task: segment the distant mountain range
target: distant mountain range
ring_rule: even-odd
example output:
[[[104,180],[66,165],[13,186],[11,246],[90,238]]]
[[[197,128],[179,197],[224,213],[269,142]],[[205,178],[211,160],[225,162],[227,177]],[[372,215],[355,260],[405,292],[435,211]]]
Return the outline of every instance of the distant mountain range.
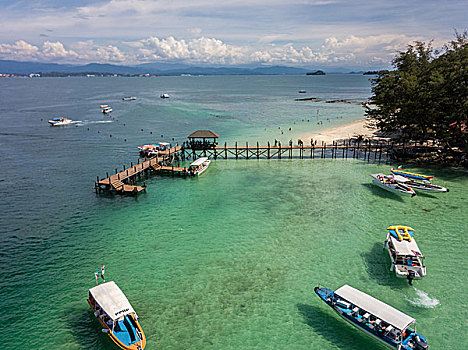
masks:
[[[0,60],[0,74],[8,74],[25,75],[37,73],[43,73],[50,76],[61,76],[71,74],[107,74],[130,75],[150,74],[153,75],[179,75],[183,74],[200,75],[303,75],[314,70],[310,69],[281,66],[262,66],[258,67],[250,66],[225,67],[209,66],[193,66],[185,64],[169,63],[148,63],[131,66],[125,66],[109,64],[92,63],[83,65],[62,64],[54,63],[28,62],[5,60]]]
[[[131,75],[147,74],[158,75],[179,75],[183,74],[200,75],[304,75],[311,70],[309,69],[281,66],[241,67],[209,67],[193,66],[182,64],[156,63],[152,63],[129,66],[92,63],[84,65],[77,65],[33,62],[25,62],[9,60],[0,60],[0,73],[5,74],[12,74],[25,75],[33,73],[60,73],[64,74],[83,73]]]

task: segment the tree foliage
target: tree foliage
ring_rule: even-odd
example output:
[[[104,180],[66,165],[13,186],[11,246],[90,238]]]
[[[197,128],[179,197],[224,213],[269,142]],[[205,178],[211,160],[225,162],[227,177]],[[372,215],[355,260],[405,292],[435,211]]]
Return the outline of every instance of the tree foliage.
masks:
[[[462,34],[455,33],[455,39],[444,46],[440,51],[434,50],[431,43],[417,42],[408,46],[406,51],[400,52],[393,61],[394,71],[381,71],[372,82],[372,96],[370,101],[375,107],[366,107],[366,115],[370,123],[385,133],[395,135],[404,140],[415,140],[419,141],[434,140],[453,146],[457,146],[466,149],[468,144],[468,35],[466,31]]]

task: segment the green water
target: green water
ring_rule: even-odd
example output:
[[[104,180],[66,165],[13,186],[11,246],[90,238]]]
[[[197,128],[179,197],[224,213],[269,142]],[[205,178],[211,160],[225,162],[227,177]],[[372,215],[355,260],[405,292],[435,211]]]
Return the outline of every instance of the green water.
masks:
[[[122,159],[135,160],[134,144],[122,146],[120,140],[107,141],[97,135],[85,138],[87,130],[82,128],[60,130],[60,137],[34,137],[23,134],[15,145],[15,152],[3,152],[3,164],[10,164],[0,179],[1,203],[0,295],[3,314],[0,338],[3,349],[113,349],[117,348],[103,332],[86,301],[87,290],[95,284],[93,273],[105,263],[107,280],[114,280],[124,292],[137,312],[147,337],[147,349],[384,349],[380,345],[343,321],[314,294],[313,287],[319,284],[335,289],[345,284],[350,284],[416,318],[418,331],[428,338],[431,349],[468,349],[466,327],[468,295],[465,276],[467,247],[463,236],[468,229],[467,174],[464,170],[405,166],[406,170],[434,174],[437,184],[450,188],[450,192],[436,195],[420,194],[413,198],[403,198],[371,185],[369,173],[389,171],[390,165],[366,163],[354,160],[216,160],[200,178],[154,177],[147,179],[148,192],[137,197],[97,196],[91,189],[94,175],[111,167]],[[412,287],[389,272],[389,262],[382,248],[388,225],[412,225],[419,246],[426,257],[428,275]],[[34,143],[38,157],[29,157],[28,166],[34,177],[25,172],[20,165],[28,145]],[[53,158],[51,149],[57,142],[67,145],[75,152],[58,152]],[[120,132],[115,121],[113,133]]]
[[[463,173],[434,171],[440,184],[450,187],[451,193],[436,196],[422,195],[412,199],[398,197],[369,185],[368,173],[388,169],[385,165],[370,165],[353,161],[311,160],[250,161],[216,161],[200,179],[153,178],[149,182],[149,192],[138,198],[97,198],[96,213],[75,227],[80,244],[56,237],[51,245],[38,248],[47,252],[43,260],[29,267],[29,274],[18,276],[15,290],[21,294],[21,285],[35,294],[24,295],[28,302],[18,305],[16,318],[9,309],[6,319],[17,326],[4,330],[3,337],[11,340],[21,336],[27,348],[114,348],[109,339],[103,334],[85,300],[87,288],[94,284],[92,272],[102,264],[107,264],[106,278],[115,280],[127,295],[138,313],[147,336],[149,349],[237,349],[242,348],[347,349],[380,348],[376,343],[341,321],[314,295],[312,288],[319,283],[336,288],[346,283],[363,290],[418,319],[418,330],[430,340],[431,348],[464,348],[466,344],[464,326],[465,312],[461,308],[467,297],[464,275],[466,247],[462,233],[468,229],[466,218],[467,207],[463,189],[468,183]],[[414,289],[388,272],[388,263],[382,249],[387,225],[406,224],[415,228],[418,243],[427,257],[428,275],[424,280],[415,282],[415,287],[441,303],[433,308],[427,308]],[[23,317],[30,327],[24,327],[17,317]]]

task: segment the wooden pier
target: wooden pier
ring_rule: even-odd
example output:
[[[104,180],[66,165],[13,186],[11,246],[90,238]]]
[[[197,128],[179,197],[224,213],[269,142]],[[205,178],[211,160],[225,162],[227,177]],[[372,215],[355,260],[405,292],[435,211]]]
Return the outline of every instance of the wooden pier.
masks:
[[[120,193],[121,194],[137,194],[146,190],[146,186],[145,182],[142,186],[135,185],[134,181],[139,178],[147,172],[152,171],[160,171],[167,168],[166,164],[173,161],[175,155],[177,155],[181,150],[181,146],[178,145],[167,150],[168,151],[159,152],[158,156],[145,160],[142,162],[138,159],[137,164],[133,165],[133,162],[129,168],[126,168],[124,164],[122,172],[115,169],[115,174],[110,176],[106,172],[106,178],[102,179],[97,178],[95,185],[96,192],[104,191]]]
[[[409,143],[397,143],[384,140],[344,140],[330,144],[322,143],[318,145],[314,143],[306,146],[300,139],[298,145],[294,145],[292,139],[286,146],[277,141],[273,146],[268,142],[266,146],[260,146],[258,142],[254,145],[249,145],[247,141],[244,145],[236,144],[229,146],[225,142],[222,147],[213,142],[207,142],[206,138],[216,138],[220,136],[215,133],[203,131],[201,135],[204,141],[197,141],[192,137],[191,142],[186,142],[181,146],[177,145],[159,153],[157,157],[150,158],[133,165],[126,169],[124,165],[122,171],[115,170],[115,174],[110,176],[106,172],[106,178],[102,179],[97,178],[95,185],[96,192],[105,191],[113,193],[130,194],[137,194],[146,190],[146,184],[136,186],[134,182],[146,173],[151,172],[167,175],[178,175],[186,177],[191,175],[188,168],[173,165],[176,162],[206,157],[213,159],[279,159],[338,159],[358,159],[370,162],[387,162],[395,154],[404,154],[432,152],[438,149],[436,145]],[[190,136],[198,136],[195,132]]]

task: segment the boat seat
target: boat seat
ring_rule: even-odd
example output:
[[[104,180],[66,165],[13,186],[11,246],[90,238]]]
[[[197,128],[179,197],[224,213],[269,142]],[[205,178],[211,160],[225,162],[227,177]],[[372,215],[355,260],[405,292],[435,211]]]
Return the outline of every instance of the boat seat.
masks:
[[[342,308],[349,309],[351,306],[351,304],[343,300],[340,300],[340,299],[336,301],[337,306],[341,307]]]
[[[376,325],[380,325],[381,322],[383,322],[379,319],[376,319],[375,323]]]
[[[363,316],[364,319],[368,319],[370,316],[370,314],[366,312]]]
[[[394,331],[394,327],[390,325],[386,328],[386,332],[390,333],[390,331],[391,333],[393,329]]]
[[[357,307],[357,306],[353,308],[352,311],[353,314],[358,314],[359,310],[360,310],[359,307]]]

